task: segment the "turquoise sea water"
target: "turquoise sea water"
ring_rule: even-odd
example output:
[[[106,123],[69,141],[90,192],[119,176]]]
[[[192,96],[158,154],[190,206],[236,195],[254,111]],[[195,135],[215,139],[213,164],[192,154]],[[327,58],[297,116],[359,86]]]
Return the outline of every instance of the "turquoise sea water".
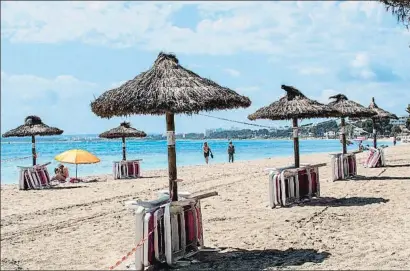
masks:
[[[122,160],[122,145],[120,140],[98,140],[95,135],[82,135],[80,136],[68,136],[36,137],[36,145],[38,156],[37,163],[42,164],[48,162],[52,162],[48,169],[51,174],[58,163],[54,158],[57,154],[70,149],[84,149],[94,154],[101,159],[101,163],[89,165],[78,165],[79,176],[83,176],[112,173],[112,161]],[[1,140],[1,184],[18,183],[18,166],[31,166],[32,158],[22,160],[8,161],[4,159],[31,156],[31,138],[9,138]],[[236,149],[235,161],[294,155],[293,154],[293,141],[289,140],[239,140],[233,141]],[[167,146],[165,140],[153,140],[129,139],[127,143],[127,159],[143,159],[142,170],[167,168]],[[176,146],[177,152],[177,166],[205,164],[202,152],[203,141],[195,140],[177,140]],[[300,140],[300,150],[301,154],[328,152],[341,152],[341,145],[339,140]],[[228,140],[208,140],[214,156],[210,163],[227,162],[228,158],[227,152]],[[75,165],[67,165],[71,175],[75,175]],[[358,148],[357,143],[347,148],[352,150]],[[386,143],[382,143],[391,146],[391,142]]]

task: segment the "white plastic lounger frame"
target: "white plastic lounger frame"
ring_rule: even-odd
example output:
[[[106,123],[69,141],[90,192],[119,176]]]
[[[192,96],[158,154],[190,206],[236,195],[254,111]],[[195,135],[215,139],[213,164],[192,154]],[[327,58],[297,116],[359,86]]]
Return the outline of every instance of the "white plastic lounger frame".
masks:
[[[136,270],[143,270],[147,267],[153,264],[151,263],[149,258],[150,250],[153,250],[155,259],[160,262],[165,262],[164,227],[164,214],[165,206],[169,205],[169,203],[151,210],[150,210],[143,207],[134,205],[135,212],[136,218],[136,241],[139,242],[145,238],[144,244],[136,249],[135,258],[135,264]],[[153,219],[153,227],[150,227],[150,223]],[[153,239],[153,244],[149,242]],[[153,257],[151,260],[154,261]]]
[[[21,190],[34,189],[39,189],[46,188],[50,187],[50,179],[48,171],[46,166],[42,166],[36,165],[38,166],[29,167],[25,167],[17,166],[20,170],[19,175],[19,189]],[[45,176],[40,176],[40,174],[42,174]]]
[[[142,161],[142,159],[138,159],[136,160],[118,161],[114,161],[113,164],[113,171],[114,179],[138,178],[141,176],[141,166],[140,161]],[[130,166],[132,167],[132,175],[129,171]]]
[[[329,154],[333,157],[331,158],[332,174],[332,180],[334,181],[344,179],[357,175],[356,155],[354,153],[350,153],[343,155],[342,153],[339,153],[335,154]]]
[[[373,168],[378,167],[382,167],[386,165],[385,163],[385,159],[384,152],[383,148],[374,148],[370,147],[369,150],[369,152],[365,162],[364,167]]]
[[[290,167],[277,170],[271,171],[269,175],[269,204],[272,209],[279,205],[283,207],[301,200],[303,196],[307,196],[310,200],[313,196],[318,197],[320,196],[320,192],[319,171],[317,167],[311,167],[308,165],[303,165],[293,176],[285,177],[284,175]],[[300,195],[299,171],[306,170],[308,181],[308,191],[307,195]],[[310,175],[314,172],[316,175],[316,190],[313,194],[313,181]],[[285,190],[287,186],[288,190]]]
[[[198,252],[203,246],[203,234],[201,208],[199,200],[189,199],[172,202],[166,202],[167,197],[155,201],[145,202],[139,202],[131,201],[125,204],[130,208],[135,210],[136,220],[136,238],[137,242],[144,240],[144,244],[136,249],[135,260],[135,264],[136,270],[143,270],[153,264],[154,260],[158,262],[165,262],[170,265],[175,264],[179,259],[189,257]],[[186,221],[185,217],[189,218]]]
[[[167,265],[173,266],[179,259],[192,256],[199,251],[199,249],[203,247],[203,240],[202,219],[199,200],[197,201],[190,199],[170,203],[170,204],[165,207],[165,213],[164,217],[165,225],[165,252]],[[193,218],[193,224],[191,225],[185,219],[185,213],[190,211]],[[194,233],[192,240],[187,243],[188,234],[186,228]]]

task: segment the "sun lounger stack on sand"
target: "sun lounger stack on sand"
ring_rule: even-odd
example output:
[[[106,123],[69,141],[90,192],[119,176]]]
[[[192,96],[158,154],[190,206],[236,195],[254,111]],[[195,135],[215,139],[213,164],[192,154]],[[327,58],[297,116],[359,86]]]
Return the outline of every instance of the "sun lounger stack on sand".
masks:
[[[290,204],[299,202],[303,200],[309,200],[313,197],[320,197],[319,168],[319,167],[327,164],[310,165],[306,164],[298,168],[291,167],[272,169],[269,175],[269,195],[270,207],[274,208],[277,206],[286,206]]]
[[[376,148],[370,147],[369,150],[368,155],[365,161],[364,167],[372,168],[381,167],[385,166],[385,160],[383,148]]]
[[[191,197],[189,193],[183,193],[179,194],[180,200],[171,202],[167,193],[160,193],[160,198],[153,201],[132,201],[128,203],[128,207],[135,210],[136,220],[136,239],[138,243],[143,239],[143,244],[136,249],[135,264],[136,270],[143,270],[148,267],[158,263],[166,263],[171,266],[181,259],[191,257],[203,248],[203,239],[202,216],[201,212],[200,199],[205,197]]]
[[[50,177],[46,166],[50,163],[46,163],[48,164],[40,165],[36,165],[31,167],[27,167],[17,166],[20,170],[19,179],[19,190],[38,189],[46,188],[50,187]]]
[[[357,170],[356,157],[355,153],[348,153],[346,154],[338,153],[336,154],[331,154],[332,178],[333,181],[345,179],[348,177],[352,177],[357,175]]]
[[[125,160],[119,161],[114,161],[113,164],[113,169],[114,179],[138,178],[141,176],[141,172],[140,163],[143,159],[139,159],[137,160],[133,160],[123,161]]]

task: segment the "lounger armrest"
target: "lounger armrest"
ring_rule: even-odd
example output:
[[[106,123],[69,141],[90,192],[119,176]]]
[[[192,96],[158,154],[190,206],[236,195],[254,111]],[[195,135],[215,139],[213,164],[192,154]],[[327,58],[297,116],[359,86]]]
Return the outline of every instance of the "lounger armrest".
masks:
[[[51,164],[51,162],[47,162],[47,163],[40,165],[35,165],[38,167],[44,167],[50,164]]]
[[[266,168],[263,170],[268,171],[275,171],[280,172],[284,170],[289,169],[296,168],[292,165],[290,166],[282,167],[278,167]]]
[[[169,198],[168,196],[164,196],[160,198],[155,200],[147,201],[140,201],[142,200],[137,201],[136,205],[141,206],[145,208],[150,209],[154,208],[159,207],[169,202]]]
[[[41,165],[29,166],[17,166],[18,168],[23,169],[28,169],[33,168],[44,167],[50,164],[51,164],[51,162],[47,162],[47,163]]]

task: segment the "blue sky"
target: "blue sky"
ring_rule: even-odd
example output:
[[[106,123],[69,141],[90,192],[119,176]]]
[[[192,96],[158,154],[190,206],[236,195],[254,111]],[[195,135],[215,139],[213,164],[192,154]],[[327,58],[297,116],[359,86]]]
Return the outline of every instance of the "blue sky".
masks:
[[[119,85],[149,68],[161,50],[175,53],[183,66],[249,97],[252,101],[252,107],[245,109],[210,113],[215,116],[247,121],[247,115],[281,97],[284,93],[280,88],[281,84],[294,85],[310,98],[327,103],[330,95],[343,92],[349,98],[367,106],[373,96],[380,107],[400,115],[405,115],[405,108],[410,101],[410,32],[377,2],[332,2],[328,1],[302,2],[95,2],[88,1],[30,2],[1,2],[1,129],[2,133],[23,123],[25,116],[32,114],[39,115],[45,123],[63,129],[66,134],[80,134],[99,133],[118,125],[124,118],[102,119],[91,113],[90,102],[103,92]],[[176,117],[176,132],[202,132],[207,128],[249,127],[194,115]],[[165,118],[160,116],[133,116],[127,119],[136,127],[150,133],[165,131]],[[286,121],[257,121],[256,123],[273,126],[288,125]]]

